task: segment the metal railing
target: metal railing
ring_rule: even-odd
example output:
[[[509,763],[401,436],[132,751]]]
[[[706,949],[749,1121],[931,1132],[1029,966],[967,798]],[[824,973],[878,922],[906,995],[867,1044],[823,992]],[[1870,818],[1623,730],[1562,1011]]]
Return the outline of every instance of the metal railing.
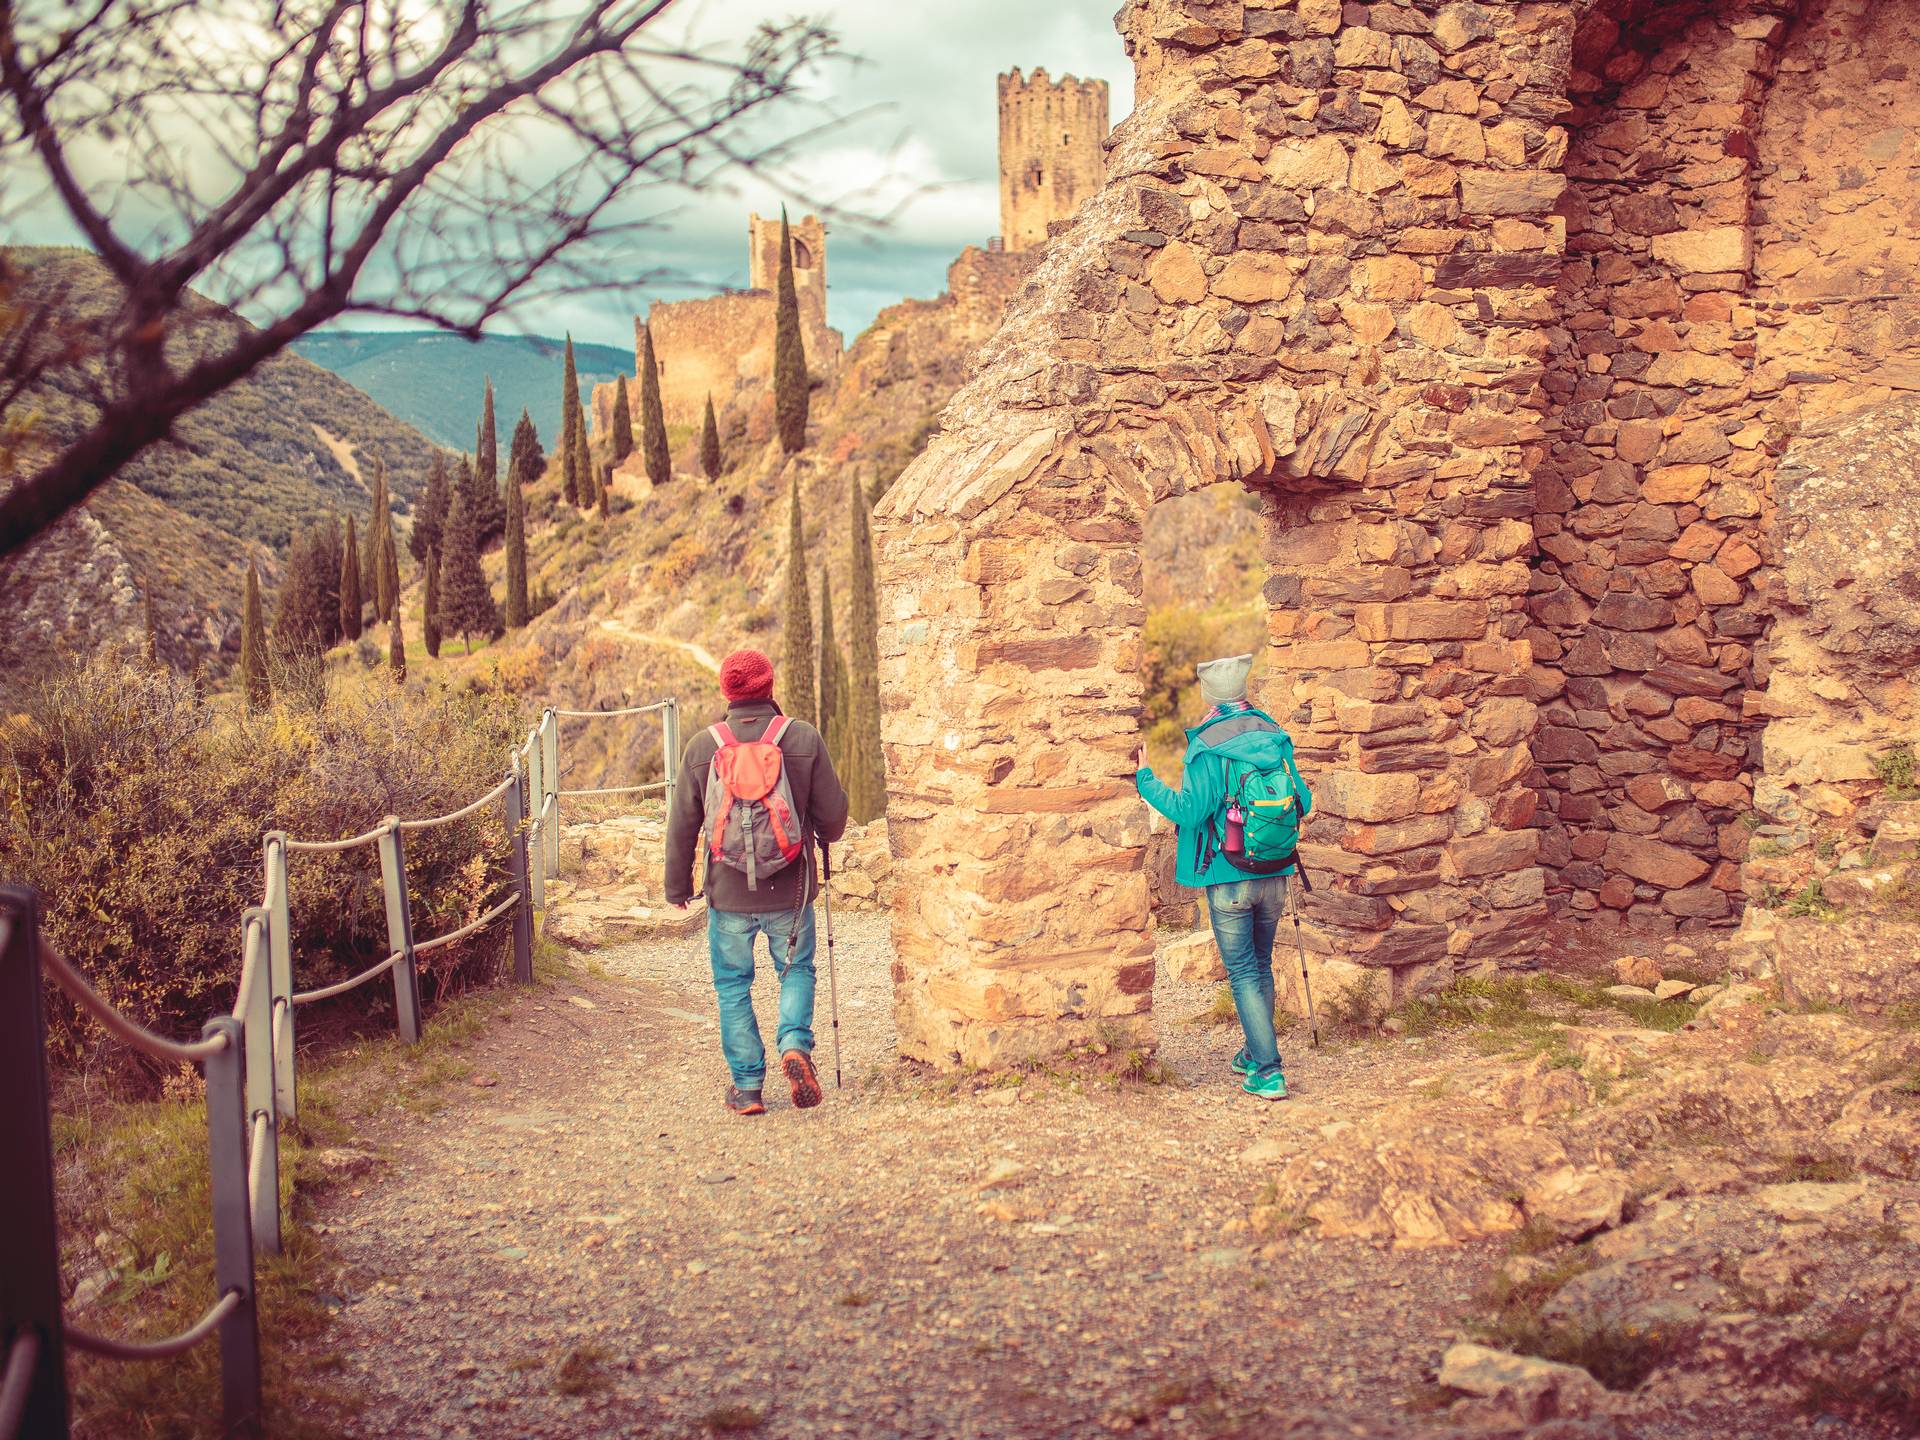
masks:
[[[223,1433],[244,1437],[261,1435],[260,1353],[253,1254],[281,1250],[279,1131],[298,1116],[294,1011],[392,974],[398,1034],[409,1044],[421,1039],[422,1018],[417,960],[510,916],[514,980],[531,984],[534,914],[544,907],[546,881],[559,871],[560,797],[647,793],[672,787],[679,761],[678,703],[672,700],[612,711],[545,710],[493,789],[449,814],[411,820],[388,816],[373,830],[335,841],[300,840],[275,831],[263,838],[263,901],[241,915],[241,963],[232,1010],[207,1021],[197,1042],[176,1042],[146,1029],[109,1003],[45,940],[35,891],[0,886],[0,1096],[0,1162],[13,1171],[0,1208],[0,1440],[68,1435],[64,1357],[68,1345],[120,1361],[177,1357],[217,1334],[221,1349]],[[157,1061],[200,1066],[205,1084],[217,1296],[191,1326],[170,1338],[134,1340],[96,1335],[68,1324],[62,1312],[42,989],[44,975],[110,1034]],[[294,991],[287,872],[291,854],[344,852],[370,845],[377,847],[390,951],[380,962],[342,982]],[[449,934],[416,941],[407,877],[405,835],[471,819],[501,801],[509,883],[506,897]],[[666,780],[643,785],[572,791],[560,790],[559,720],[656,713],[661,714]]]

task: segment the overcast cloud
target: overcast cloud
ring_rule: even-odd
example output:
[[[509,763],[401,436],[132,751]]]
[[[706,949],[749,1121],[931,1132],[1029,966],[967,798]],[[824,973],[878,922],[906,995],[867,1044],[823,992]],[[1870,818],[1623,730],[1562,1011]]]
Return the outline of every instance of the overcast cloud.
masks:
[[[1116,0],[840,0],[682,0],[669,15],[676,31],[698,45],[730,50],[759,23],[806,16],[836,32],[845,55],[811,75],[799,109],[782,112],[788,123],[817,123],[829,113],[850,118],[811,145],[786,172],[796,194],[788,201],[795,218],[824,201],[860,214],[889,217],[885,224],[831,223],[828,249],[829,319],[851,339],[884,307],[906,297],[932,298],[943,289],[946,267],[965,244],[985,244],[998,230],[996,75],[1013,67],[1107,79],[1111,88],[1110,118],[1116,122],[1131,108],[1132,73],[1112,21]],[[611,284],[662,271],[685,278],[638,297],[675,299],[747,283],[747,213],[774,215],[785,197],[774,184],[746,175],[719,189],[689,197],[663,228],[637,238],[632,271]],[[526,329],[624,346],[631,343],[634,294],[588,296],[548,303],[520,320]],[[19,220],[13,239],[44,243],[75,243],[75,233],[50,196]],[[112,181],[101,174],[87,177],[106,190]],[[368,317],[349,317],[345,325],[367,327]]]

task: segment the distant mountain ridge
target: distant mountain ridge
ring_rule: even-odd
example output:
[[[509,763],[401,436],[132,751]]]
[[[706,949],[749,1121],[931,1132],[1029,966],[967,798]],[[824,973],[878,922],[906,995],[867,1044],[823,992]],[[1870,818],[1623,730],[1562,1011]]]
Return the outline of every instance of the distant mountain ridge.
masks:
[[[529,411],[545,449],[556,449],[561,410],[564,339],[530,336],[489,336],[477,342],[441,332],[336,330],[310,334],[294,342],[293,350],[362,390],[385,409],[440,444],[464,453],[472,452],[487,378],[495,386],[497,426],[503,448],[522,407]],[[575,341],[576,368],[584,395],[590,398],[593,386],[633,372],[633,354],[627,349]]]

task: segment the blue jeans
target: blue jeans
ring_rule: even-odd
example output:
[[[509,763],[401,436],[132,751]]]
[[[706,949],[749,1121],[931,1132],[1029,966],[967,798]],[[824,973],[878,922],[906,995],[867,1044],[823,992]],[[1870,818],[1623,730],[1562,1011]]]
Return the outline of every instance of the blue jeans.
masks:
[[[1273,1019],[1276,995],[1272,961],[1275,937],[1287,896],[1286,876],[1256,877],[1210,886],[1206,893],[1211,926],[1226,970],[1245,1039],[1245,1052],[1251,1074],[1264,1077],[1281,1073],[1282,1067]]]
[[[815,993],[815,927],[811,905],[803,913],[790,958],[788,952],[793,923],[793,912],[735,913],[708,911],[709,954],[717,997],[722,1047],[735,1087],[760,1090],[766,1073],[766,1054],[752,1004],[755,936],[764,932],[779,985],[777,1050],[811,1052],[815,1041],[811,1027]]]

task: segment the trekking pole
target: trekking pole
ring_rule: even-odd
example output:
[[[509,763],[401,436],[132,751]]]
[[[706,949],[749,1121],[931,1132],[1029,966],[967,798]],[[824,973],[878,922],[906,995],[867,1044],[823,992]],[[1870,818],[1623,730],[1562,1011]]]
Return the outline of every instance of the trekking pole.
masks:
[[[1299,913],[1299,892],[1302,886],[1290,886],[1290,910],[1299,958],[1303,990],[1308,1008],[1314,1049],[1319,1047],[1319,1035],[1305,956]],[[1303,881],[1305,876],[1296,866],[1296,872]]]
[[[831,871],[830,844],[822,842],[822,855],[823,877],[821,891],[824,908],[830,983],[830,1001],[834,1046],[836,1089],[842,1089],[840,1031],[837,998],[837,970],[831,909],[830,886]]]

